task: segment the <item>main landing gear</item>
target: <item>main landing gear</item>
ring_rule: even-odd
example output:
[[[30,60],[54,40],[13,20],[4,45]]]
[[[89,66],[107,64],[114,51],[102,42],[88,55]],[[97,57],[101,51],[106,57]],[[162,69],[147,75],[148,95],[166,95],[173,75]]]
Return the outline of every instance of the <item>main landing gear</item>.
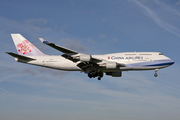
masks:
[[[159,75],[157,73],[158,69],[156,69],[155,72],[154,76],[157,77]]]
[[[97,71],[99,70],[95,71],[92,71],[88,73],[88,77],[91,78],[93,78],[98,77],[98,81],[99,79],[100,81],[103,76],[103,72],[101,71]]]

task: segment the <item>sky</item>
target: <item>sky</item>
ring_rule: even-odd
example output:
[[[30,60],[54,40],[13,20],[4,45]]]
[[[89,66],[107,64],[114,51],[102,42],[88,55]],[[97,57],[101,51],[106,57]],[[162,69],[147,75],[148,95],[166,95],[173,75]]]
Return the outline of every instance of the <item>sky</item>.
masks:
[[[154,119],[163,120],[179,120],[180,116],[180,69],[180,59],[179,55],[180,47],[180,0],[51,0],[32,0],[28,1],[24,0],[1,0],[0,3],[0,97],[0,120],[60,120],[90,120],[94,119],[99,120],[107,120],[111,119],[116,120],[150,120]],[[62,53],[41,43],[38,38],[43,38],[49,41],[76,51],[88,54],[102,54],[122,52],[160,52],[174,60],[175,64],[167,68],[158,70],[158,78],[154,77],[154,70],[148,71],[133,71],[123,72],[122,77],[116,77],[104,76],[101,81],[94,79],[89,79],[86,74],[78,72],[61,71],[14,62],[14,58],[4,52],[12,52],[17,53],[11,37],[10,33],[20,33],[27,39],[44,53],[50,55],[61,55]]]

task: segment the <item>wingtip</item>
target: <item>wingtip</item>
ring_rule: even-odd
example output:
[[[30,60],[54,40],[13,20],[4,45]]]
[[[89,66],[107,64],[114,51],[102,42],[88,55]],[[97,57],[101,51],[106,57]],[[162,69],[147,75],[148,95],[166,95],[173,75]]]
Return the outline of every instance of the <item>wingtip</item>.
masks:
[[[6,52],[4,53],[10,54],[12,52]]]
[[[44,40],[43,38],[39,38],[39,39],[42,43]]]
[[[39,38],[39,40],[43,43],[49,43],[49,42],[43,39],[44,38]]]

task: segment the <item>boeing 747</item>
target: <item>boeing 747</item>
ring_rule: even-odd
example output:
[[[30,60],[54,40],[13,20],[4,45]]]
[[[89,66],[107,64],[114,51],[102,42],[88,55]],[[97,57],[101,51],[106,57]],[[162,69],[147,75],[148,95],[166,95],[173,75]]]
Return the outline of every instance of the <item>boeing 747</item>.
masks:
[[[122,75],[122,71],[126,71],[147,70],[155,70],[155,72],[154,76],[157,77],[157,72],[159,69],[167,67],[175,63],[174,62],[174,61],[160,53],[161,52],[126,52],[109,54],[99,55],[90,55],[82,53],[63,47],[47,41],[42,38],[39,38],[41,42],[63,53],[64,54],[56,56],[54,55],[47,55],[43,53],[26,39],[20,34],[11,34],[13,40],[18,53],[18,54],[10,52],[5,52],[8,54],[14,57],[15,61],[24,63],[29,64],[45,67],[53,69],[69,71],[80,71],[86,73],[87,73],[89,78],[93,78],[98,77],[98,81],[102,78],[104,73],[107,75],[114,77],[121,77]]]

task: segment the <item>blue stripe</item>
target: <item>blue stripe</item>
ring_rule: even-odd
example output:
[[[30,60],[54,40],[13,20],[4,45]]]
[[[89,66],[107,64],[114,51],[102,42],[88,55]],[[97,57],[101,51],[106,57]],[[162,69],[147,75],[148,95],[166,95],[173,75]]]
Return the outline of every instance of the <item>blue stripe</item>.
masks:
[[[165,66],[174,64],[174,62],[168,62],[166,63],[155,64],[147,65],[145,66]]]
[[[171,59],[168,59],[164,60],[153,61],[143,62],[136,63],[130,64],[125,65],[127,66],[165,66],[174,64],[174,60],[173,62]]]

